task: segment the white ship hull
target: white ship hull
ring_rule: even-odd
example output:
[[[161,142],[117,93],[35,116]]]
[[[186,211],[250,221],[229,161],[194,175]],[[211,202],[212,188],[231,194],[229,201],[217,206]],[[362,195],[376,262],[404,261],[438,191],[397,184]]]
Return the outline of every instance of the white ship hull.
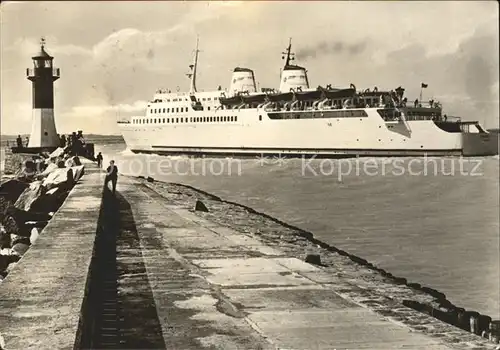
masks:
[[[157,123],[148,124],[118,123],[128,148],[134,152],[165,154],[175,154],[215,156],[246,156],[265,155],[335,157],[364,156],[482,156],[498,154],[498,135],[485,132],[471,123],[468,132],[451,132],[443,130],[433,120],[415,120],[404,123],[400,121],[388,122],[384,121],[374,108],[365,108],[366,117],[287,119],[270,119],[264,109],[219,110],[211,112],[203,111],[192,111],[175,115],[188,122],[163,123],[163,118],[156,118]],[[237,115],[237,121],[194,122],[196,117],[211,117],[215,120]]]

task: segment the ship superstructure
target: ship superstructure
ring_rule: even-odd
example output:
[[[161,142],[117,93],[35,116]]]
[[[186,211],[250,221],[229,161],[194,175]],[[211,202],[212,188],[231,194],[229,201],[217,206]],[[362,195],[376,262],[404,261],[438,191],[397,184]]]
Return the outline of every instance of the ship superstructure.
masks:
[[[383,91],[376,88],[358,91],[352,83],[349,88],[334,88],[330,85],[310,88],[306,68],[293,64],[291,40],[283,56],[285,63],[280,75],[279,89],[257,89],[253,69],[238,67],[233,70],[229,90],[224,92],[220,86],[216,91],[198,92],[196,86],[196,77],[199,52],[197,43],[189,74],[191,83],[189,92],[158,91],[148,105],[145,115],[133,117],[127,122],[118,122],[128,147],[134,152],[215,156],[224,155],[248,156],[254,155],[307,156],[339,157],[344,156],[356,156],[463,155],[468,156],[498,154],[498,141],[496,136],[485,131],[478,122],[465,122],[442,114],[442,105],[438,102],[409,101],[404,95],[405,89],[401,87],[388,91]]]

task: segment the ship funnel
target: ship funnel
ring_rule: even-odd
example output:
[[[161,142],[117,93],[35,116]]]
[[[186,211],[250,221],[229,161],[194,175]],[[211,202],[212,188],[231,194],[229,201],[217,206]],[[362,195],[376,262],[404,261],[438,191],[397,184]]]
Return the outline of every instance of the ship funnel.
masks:
[[[233,95],[243,92],[253,93],[256,92],[256,86],[254,74],[253,70],[246,68],[242,68],[238,67],[234,69],[232,76],[230,88],[229,92]]]
[[[294,90],[305,90],[309,89],[309,84],[306,69],[302,67],[294,65],[286,65],[283,70],[281,76],[280,89],[279,87],[280,92],[289,92],[293,89]]]

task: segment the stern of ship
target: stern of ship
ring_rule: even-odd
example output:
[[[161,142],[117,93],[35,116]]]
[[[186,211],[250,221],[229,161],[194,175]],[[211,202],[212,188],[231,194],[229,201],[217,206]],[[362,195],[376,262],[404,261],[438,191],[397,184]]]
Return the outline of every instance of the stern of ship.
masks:
[[[463,156],[490,156],[499,154],[499,135],[500,134],[486,131],[478,122],[461,122],[462,134],[462,152]]]

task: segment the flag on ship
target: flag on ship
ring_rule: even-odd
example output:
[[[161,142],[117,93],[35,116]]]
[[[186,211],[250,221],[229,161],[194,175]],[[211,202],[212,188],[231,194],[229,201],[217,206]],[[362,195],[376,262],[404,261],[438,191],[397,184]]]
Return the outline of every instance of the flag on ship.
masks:
[[[428,84],[422,83],[421,84],[421,88],[427,88],[428,86]]]

